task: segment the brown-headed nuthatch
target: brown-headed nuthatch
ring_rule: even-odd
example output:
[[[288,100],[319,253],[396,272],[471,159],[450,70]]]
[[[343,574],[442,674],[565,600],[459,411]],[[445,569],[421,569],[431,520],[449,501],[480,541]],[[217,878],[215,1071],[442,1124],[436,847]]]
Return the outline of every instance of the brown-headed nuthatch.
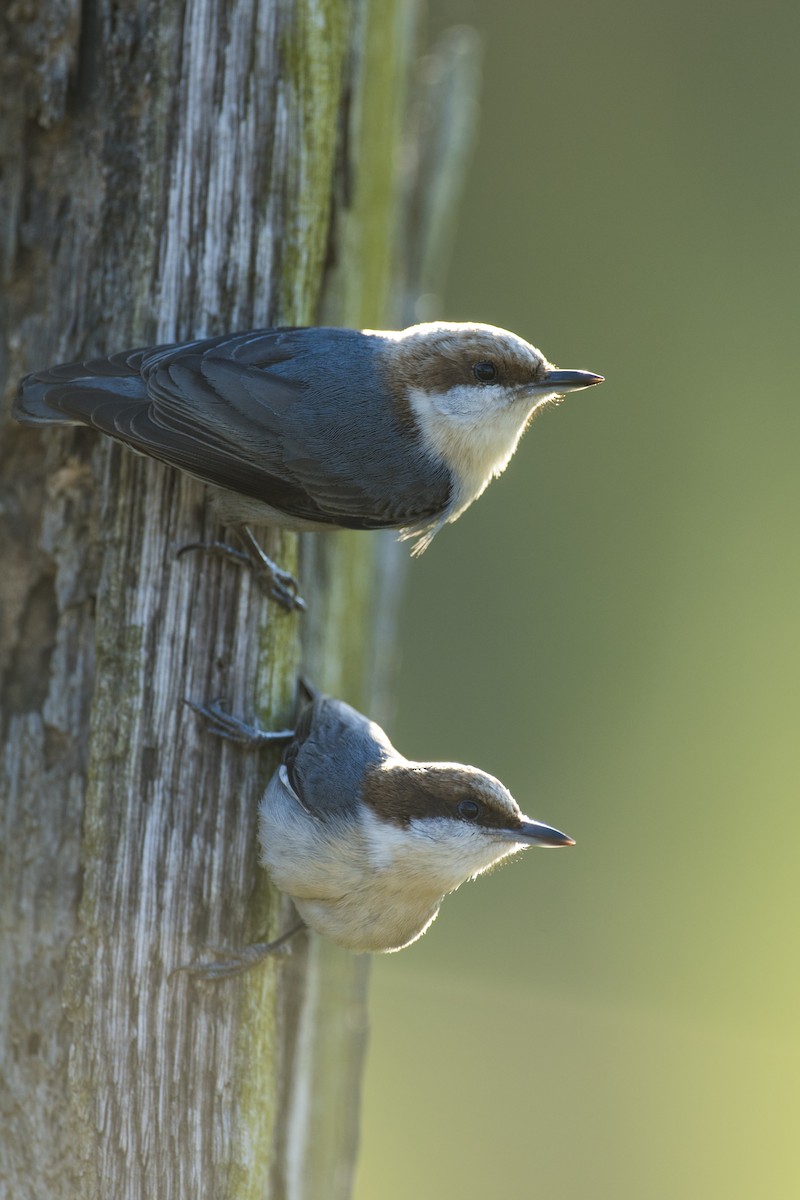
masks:
[[[281,764],[271,778],[259,806],[260,858],[275,884],[291,898],[305,924],[355,952],[389,952],[403,949],[422,935],[434,920],[445,895],[504,858],[531,846],[559,847],[575,844],[569,836],[523,815],[510,793],[497,779],[473,767],[450,763],[421,763],[406,759],[395,749],[382,728],[343,702],[305,689],[305,702],[295,729],[272,734],[245,724],[214,706],[191,706],[209,721],[211,731],[251,748],[288,740]],[[233,974],[270,953],[277,943],[249,947],[227,962],[205,964],[198,972],[212,976]]]
[[[395,528],[403,538],[416,537],[414,553],[422,552],[442,525],[456,520],[506,466],[535,411],[568,393],[603,381],[592,372],[555,369],[538,350],[513,333],[483,324],[434,322],[394,332],[320,327],[268,329],[122,352],[103,359],[57,366],[27,376],[21,383],[14,410],[17,420],[29,423],[85,424],[211,484],[222,520],[240,529],[252,555],[259,552],[248,524],[262,522],[295,530]],[[287,607],[302,606],[291,577],[260,555],[270,593]]]

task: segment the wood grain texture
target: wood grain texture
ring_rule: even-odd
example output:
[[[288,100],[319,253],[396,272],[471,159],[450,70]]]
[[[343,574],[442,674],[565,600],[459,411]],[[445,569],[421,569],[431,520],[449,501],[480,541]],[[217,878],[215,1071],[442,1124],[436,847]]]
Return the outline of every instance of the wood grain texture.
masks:
[[[336,1197],[349,1195],[356,1139],[367,961],[301,938],[294,955],[224,985],[202,985],[171,971],[201,954],[205,942],[237,946],[276,933],[286,914],[256,860],[255,805],[276,758],[252,758],[205,735],[183,700],[224,697],[235,711],[269,725],[290,724],[299,665],[321,685],[369,707],[383,652],[373,639],[378,606],[384,644],[395,577],[378,538],[342,534],[306,539],[300,563],[294,535],[266,534],[268,552],[300,575],[311,607],[307,619],[284,615],[234,564],[196,554],[175,558],[181,543],[219,534],[199,484],[81,430],[22,430],[5,421],[0,432],[0,660],[3,724],[0,993],[4,1056],[0,1101],[0,1191],[21,1198]],[[0,20],[0,57],[6,82],[1,99],[0,374],[7,399],[19,374],[37,365],[154,341],[276,322],[307,323],[320,313],[346,324],[385,322],[389,271],[384,244],[396,201],[392,146],[398,133],[415,4],[358,0],[86,0],[11,0]]]

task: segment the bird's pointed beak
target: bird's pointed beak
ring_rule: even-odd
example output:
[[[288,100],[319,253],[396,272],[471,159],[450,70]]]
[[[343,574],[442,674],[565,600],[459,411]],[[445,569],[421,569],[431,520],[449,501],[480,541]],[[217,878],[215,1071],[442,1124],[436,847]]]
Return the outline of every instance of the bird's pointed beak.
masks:
[[[541,383],[537,385],[537,390],[544,390],[561,394],[586,388],[603,382],[605,377],[588,371],[574,370],[563,370],[553,369],[548,372]]]
[[[523,818],[521,826],[515,828],[502,831],[502,836],[507,839],[518,843],[546,847],[558,847],[575,845],[575,840],[555,828],[539,822]]]

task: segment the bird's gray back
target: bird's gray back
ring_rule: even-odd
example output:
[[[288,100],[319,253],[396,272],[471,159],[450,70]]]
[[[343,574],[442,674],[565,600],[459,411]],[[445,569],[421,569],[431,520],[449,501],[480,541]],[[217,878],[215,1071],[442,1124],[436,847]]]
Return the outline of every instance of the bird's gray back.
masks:
[[[434,519],[449,506],[452,488],[449,470],[422,448],[413,418],[385,382],[385,341],[378,336],[337,328],[258,330],[190,343],[129,352],[90,364],[72,364],[26,377],[16,408],[21,419],[45,420],[48,404],[56,419],[84,421],[140,450],[218,486],[242,494],[303,520],[356,528],[405,527]]]
[[[365,772],[392,757],[399,757],[381,728],[345,703],[327,696],[317,696],[302,712],[296,728],[295,737],[285,751],[283,760],[292,787],[307,809],[323,820],[353,810],[357,805]]]

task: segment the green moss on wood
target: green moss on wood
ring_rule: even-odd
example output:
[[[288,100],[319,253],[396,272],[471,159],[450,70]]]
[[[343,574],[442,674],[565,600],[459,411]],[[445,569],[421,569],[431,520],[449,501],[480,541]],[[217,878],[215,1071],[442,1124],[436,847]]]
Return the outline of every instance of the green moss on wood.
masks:
[[[285,234],[280,265],[279,308],[283,319],[305,324],[313,321],[319,297],[327,246],[336,153],[338,144],[348,39],[354,6],[346,0],[298,0],[294,9],[293,22],[282,43],[283,82],[289,114],[291,158],[287,178],[290,219]]]

